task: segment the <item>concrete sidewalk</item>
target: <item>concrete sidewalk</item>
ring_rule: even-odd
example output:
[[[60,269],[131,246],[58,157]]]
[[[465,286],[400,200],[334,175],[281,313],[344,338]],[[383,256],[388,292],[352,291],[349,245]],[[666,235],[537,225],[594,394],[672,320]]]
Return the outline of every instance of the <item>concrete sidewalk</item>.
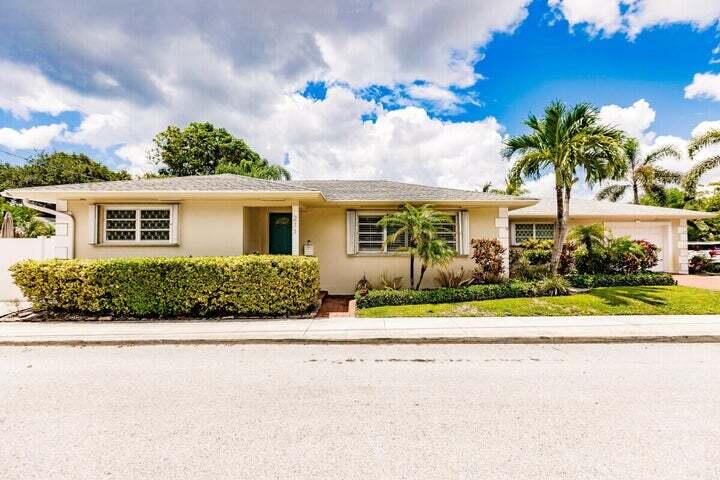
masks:
[[[207,343],[322,342],[396,343],[403,342],[531,343],[642,342],[682,341],[695,342],[720,342],[720,315],[696,316],[596,316],[574,317],[473,317],[403,318],[327,318],[288,320],[235,321],[135,322],[56,322],[34,323],[12,322],[0,323],[0,345],[103,344]]]

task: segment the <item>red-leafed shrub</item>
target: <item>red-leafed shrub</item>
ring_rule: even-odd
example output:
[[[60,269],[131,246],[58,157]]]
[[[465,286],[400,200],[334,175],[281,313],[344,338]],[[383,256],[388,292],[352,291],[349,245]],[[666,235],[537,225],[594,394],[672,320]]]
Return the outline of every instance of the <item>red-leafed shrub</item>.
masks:
[[[497,283],[502,281],[504,272],[504,254],[506,250],[497,239],[472,239],[473,254],[472,257],[476,264],[473,274],[474,281],[477,283]]]

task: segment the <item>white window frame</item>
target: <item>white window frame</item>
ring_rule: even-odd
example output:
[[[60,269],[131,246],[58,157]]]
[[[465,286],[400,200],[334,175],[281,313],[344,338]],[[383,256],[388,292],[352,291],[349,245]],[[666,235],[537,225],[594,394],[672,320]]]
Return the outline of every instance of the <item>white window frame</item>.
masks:
[[[173,246],[178,244],[177,235],[178,204],[104,204],[99,207],[98,220],[100,245],[117,246]],[[135,210],[135,233],[136,231],[135,240],[107,240],[107,219],[106,212],[112,210]],[[169,236],[168,240],[141,240],[141,212],[144,210],[166,210],[170,212],[169,219]]]
[[[533,225],[533,234],[532,238],[535,239],[536,237],[536,225],[553,225],[554,227],[555,222],[541,221],[520,221],[511,223],[511,237],[513,246],[517,246],[521,244],[521,242],[518,242],[516,236],[516,224],[529,224]]]
[[[397,212],[396,210],[378,211],[355,210],[354,236],[353,240],[355,249],[354,255],[361,256],[384,256],[409,255],[406,251],[400,250],[392,251],[388,251],[387,238],[387,227],[383,227],[383,242],[382,250],[367,251],[360,251],[359,244],[359,226],[361,217],[374,216],[381,216]],[[455,256],[468,255],[461,252],[462,235],[460,234],[461,224],[460,211],[440,211],[440,213],[447,215],[455,219],[455,248]]]

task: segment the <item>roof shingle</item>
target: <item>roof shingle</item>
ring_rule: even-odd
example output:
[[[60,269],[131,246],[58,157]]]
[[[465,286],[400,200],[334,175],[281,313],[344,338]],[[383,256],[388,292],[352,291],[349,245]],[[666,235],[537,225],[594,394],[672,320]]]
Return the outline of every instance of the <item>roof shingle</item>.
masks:
[[[605,217],[662,218],[707,218],[714,217],[713,213],[688,210],[641,205],[615,203],[607,201],[601,201],[572,198],[570,204],[570,218]],[[509,213],[511,218],[556,217],[556,202],[554,198],[542,198],[537,204],[514,210]]]

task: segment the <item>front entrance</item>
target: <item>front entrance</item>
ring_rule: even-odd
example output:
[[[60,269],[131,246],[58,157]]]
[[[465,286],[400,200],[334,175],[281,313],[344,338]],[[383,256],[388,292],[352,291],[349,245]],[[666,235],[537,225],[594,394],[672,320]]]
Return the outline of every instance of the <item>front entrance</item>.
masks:
[[[269,254],[292,254],[292,213],[269,213]]]

